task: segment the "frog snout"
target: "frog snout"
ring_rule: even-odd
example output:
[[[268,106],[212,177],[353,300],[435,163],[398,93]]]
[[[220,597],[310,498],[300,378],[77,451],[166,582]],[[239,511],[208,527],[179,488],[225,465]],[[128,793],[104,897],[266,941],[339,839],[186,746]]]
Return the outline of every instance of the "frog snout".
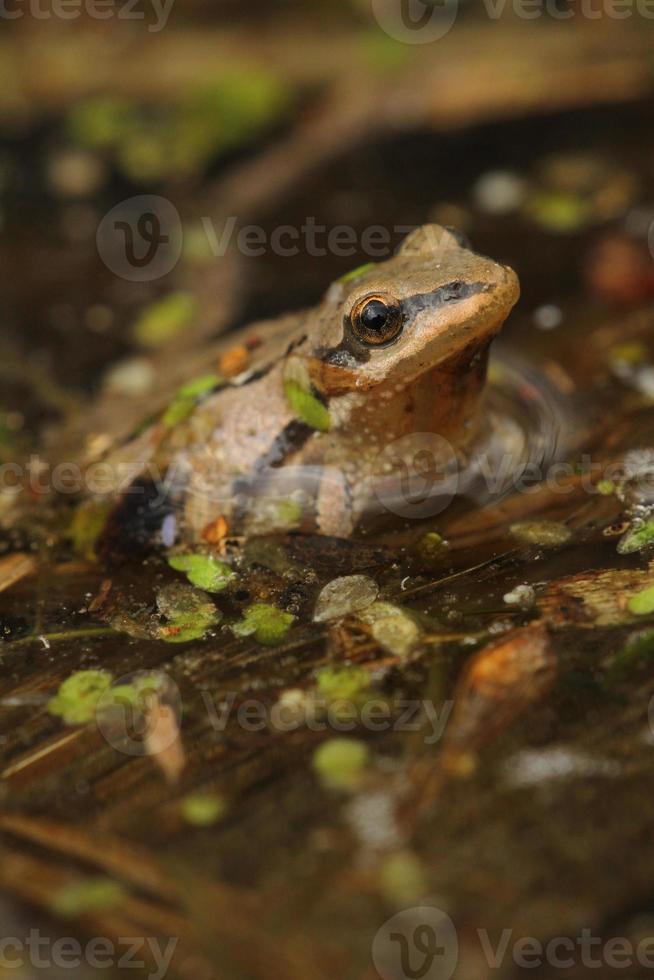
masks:
[[[520,285],[518,277],[514,270],[510,267],[505,265],[501,267],[503,273],[500,285],[503,292],[506,296],[507,308],[509,310],[515,305],[520,295]]]

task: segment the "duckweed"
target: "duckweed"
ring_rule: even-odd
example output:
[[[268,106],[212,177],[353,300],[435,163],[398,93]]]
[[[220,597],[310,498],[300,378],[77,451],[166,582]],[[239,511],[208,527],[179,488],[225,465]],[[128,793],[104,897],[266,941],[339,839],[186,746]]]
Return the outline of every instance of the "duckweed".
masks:
[[[352,575],[335,578],[323,588],[318,597],[314,612],[314,622],[324,622],[345,617],[351,613],[358,612],[370,605],[376,600],[378,593],[378,588],[373,579],[363,575]]]
[[[617,548],[617,552],[622,555],[630,554],[641,550],[654,543],[654,521],[651,520],[630,528],[622,537],[618,543]]]
[[[63,917],[70,918],[80,915],[108,910],[116,908],[124,902],[126,895],[126,890],[121,884],[111,879],[100,877],[96,877],[67,885],[54,894],[51,904],[52,911]]]
[[[421,633],[417,624],[401,607],[385,602],[375,602],[367,608],[360,614],[360,618],[372,626],[372,634],[377,643],[387,652],[394,656],[402,658],[408,656],[416,647],[420,639]]]
[[[76,507],[70,526],[68,534],[76,554],[85,559],[90,561],[95,559],[95,546],[106,524],[112,508],[112,502],[103,500],[90,500],[82,503]]]
[[[143,347],[156,348],[165,344],[189,326],[198,309],[197,301],[189,293],[177,292],[168,295],[146,307],[137,320],[133,328],[133,336],[135,341]]]
[[[313,753],[313,767],[324,786],[334,789],[353,790],[358,786],[369,759],[369,749],[364,743],[351,738],[331,738],[325,742]]]
[[[181,554],[169,557],[168,564],[173,570],[184,572],[191,583],[204,591],[216,593],[224,590],[235,577],[233,570],[225,563],[209,555],[199,554]]]
[[[414,902],[427,892],[428,885],[423,868],[416,856],[409,851],[398,851],[391,854],[382,861],[378,874],[379,882],[381,891],[388,900],[401,904]]]
[[[324,696],[329,701],[342,700],[355,703],[365,697],[370,685],[370,673],[364,669],[353,667],[343,667],[339,668],[325,667],[318,671],[316,678],[317,689],[320,695]]]
[[[216,794],[200,793],[195,793],[187,796],[181,801],[180,810],[183,819],[191,825],[204,827],[212,825],[223,816],[226,808],[225,802],[222,797]]]
[[[56,695],[48,702],[47,709],[49,713],[58,717],[67,725],[85,725],[93,719],[99,699],[110,688],[112,681],[111,673],[101,670],[85,670],[76,672],[60,685]]]
[[[571,531],[564,524],[547,521],[528,521],[524,522],[517,522],[509,526],[509,533],[523,543],[551,547],[561,545],[568,541],[571,537]]]
[[[651,586],[633,595],[629,600],[627,605],[628,609],[632,614],[639,615],[646,615],[654,612],[654,586]]]
[[[161,590],[157,598],[157,604],[160,614],[168,621],[167,625],[160,627],[158,631],[159,638],[172,643],[181,643],[203,638],[211,627],[220,622],[221,613],[206,596],[204,592],[185,585],[170,585]]]
[[[270,604],[262,603],[254,603],[245,610],[242,621],[232,625],[232,632],[239,637],[254,636],[255,640],[263,645],[274,646],[282,642],[295,619],[295,616]]]

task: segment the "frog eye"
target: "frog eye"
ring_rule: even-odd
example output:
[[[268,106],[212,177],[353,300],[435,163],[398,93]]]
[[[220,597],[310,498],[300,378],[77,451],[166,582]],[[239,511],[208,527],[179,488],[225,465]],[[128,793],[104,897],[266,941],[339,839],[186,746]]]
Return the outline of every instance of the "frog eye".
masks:
[[[394,340],[401,332],[403,325],[403,316],[398,300],[386,294],[370,294],[356,301],[350,315],[350,320],[353,331],[358,340],[368,345],[379,346],[387,344]]]

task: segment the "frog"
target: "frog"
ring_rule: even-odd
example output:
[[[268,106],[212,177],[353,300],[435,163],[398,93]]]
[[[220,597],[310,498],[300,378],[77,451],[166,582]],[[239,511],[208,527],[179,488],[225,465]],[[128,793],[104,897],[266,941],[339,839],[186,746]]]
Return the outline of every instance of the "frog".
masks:
[[[318,306],[246,329],[229,342],[256,347],[246,369],[227,381],[219,380],[207,386],[185,419],[164,434],[158,422],[120,452],[141,467],[147,455],[149,477],[159,488],[157,499],[165,515],[167,544],[206,542],[217,525],[237,537],[291,529],[336,538],[351,538],[367,514],[388,510],[381,488],[394,480],[392,455],[404,470],[427,443],[437,465],[466,468],[489,435],[489,421],[483,398],[490,346],[519,298],[519,280],[511,268],[475,252],[459,232],[433,223],[413,230],[390,259],[360,268],[331,284]],[[139,472],[130,487],[144,489],[144,475]]]

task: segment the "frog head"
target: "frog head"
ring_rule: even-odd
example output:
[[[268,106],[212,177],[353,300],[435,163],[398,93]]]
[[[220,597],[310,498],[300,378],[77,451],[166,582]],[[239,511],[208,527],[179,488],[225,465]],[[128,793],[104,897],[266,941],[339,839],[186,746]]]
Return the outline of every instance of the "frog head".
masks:
[[[427,225],[412,232],[392,259],[364,270],[360,276],[333,284],[312,325],[309,338],[311,381],[324,397],[389,388],[403,389],[433,377],[435,370],[440,377],[455,373],[460,381],[469,366],[477,365],[517,300],[520,292],[516,274],[509,268],[473,252],[457,233],[437,225]]]

